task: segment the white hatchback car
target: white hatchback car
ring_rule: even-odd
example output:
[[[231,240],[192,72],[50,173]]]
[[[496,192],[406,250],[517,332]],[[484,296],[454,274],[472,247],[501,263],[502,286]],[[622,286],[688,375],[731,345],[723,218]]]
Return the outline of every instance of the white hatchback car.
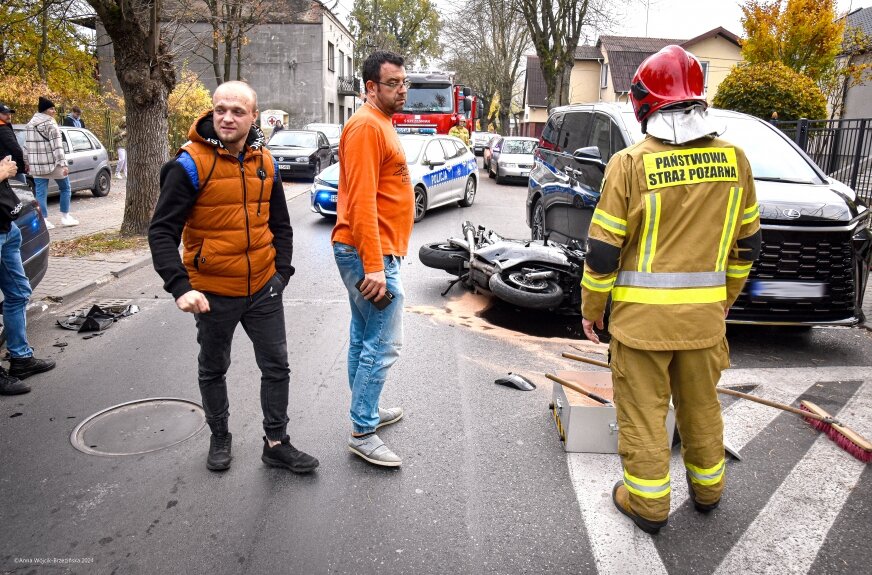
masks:
[[[427,210],[455,202],[464,208],[473,205],[478,185],[478,168],[475,156],[458,138],[445,135],[400,135],[414,189],[415,221],[420,221]],[[334,164],[317,175],[310,191],[311,210],[324,216],[335,216],[339,176],[339,164]]]

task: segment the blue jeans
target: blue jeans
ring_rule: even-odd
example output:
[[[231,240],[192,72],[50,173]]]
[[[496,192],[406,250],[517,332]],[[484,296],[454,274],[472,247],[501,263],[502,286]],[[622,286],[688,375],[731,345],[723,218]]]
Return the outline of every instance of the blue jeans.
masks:
[[[47,199],[49,179],[45,178],[34,177],[36,196],[44,218],[48,217]],[[58,185],[60,193],[60,213],[65,214],[70,212],[71,188],[68,176],[60,179],[55,179]]]
[[[28,343],[26,335],[26,307],[32,291],[29,281],[25,274],[20,251],[22,241],[21,232],[13,221],[10,230],[5,233],[0,233],[0,290],[3,294],[4,300],[2,306],[4,324],[7,340],[7,348],[13,358],[24,358],[32,356],[33,352]]]
[[[350,334],[348,361],[348,379],[352,394],[350,414],[354,434],[372,433],[379,421],[378,409],[380,396],[390,366],[398,359],[403,339],[402,313],[404,302],[404,293],[400,275],[401,258],[397,256],[384,256],[384,270],[387,282],[387,289],[394,295],[393,302],[383,310],[379,310],[358,291],[355,285],[364,275],[362,262],[356,248],[339,242],[333,244],[334,255],[341,278],[348,292],[351,311]]]

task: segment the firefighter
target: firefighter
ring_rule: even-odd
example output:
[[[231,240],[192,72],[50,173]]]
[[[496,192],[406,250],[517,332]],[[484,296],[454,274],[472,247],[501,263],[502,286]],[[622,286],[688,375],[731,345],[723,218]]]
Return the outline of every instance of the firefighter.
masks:
[[[465,125],[466,119],[462,116],[458,116],[456,125],[451,127],[451,128],[447,134],[458,138],[463,141],[467,148],[470,144],[469,133]]]
[[[721,371],[729,366],[729,352],[725,334],[725,317],[738,295],[760,250],[759,213],[750,165],[742,150],[716,136],[718,131],[706,111],[703,70],[697,58],[673,44],[648,57],[635,71],[629,98],[646,139],[614,155],[606,166],[600,199],[590,222],[587,257],[582,281],[583,330],[590,340],[600,342],[593,326],[602,329],[606,304],[611,296],[609,331],[612,337],[609,350],[624,478],[613,487],[612,496],[616,508],[647,533],[655,534],[667,523],[670,506],[670,451],[665,423],[671,397],[674,404],[690,496],[697,511],[707,514],[718,506],[724,486],[725,467],[722,420],[716,390]]]

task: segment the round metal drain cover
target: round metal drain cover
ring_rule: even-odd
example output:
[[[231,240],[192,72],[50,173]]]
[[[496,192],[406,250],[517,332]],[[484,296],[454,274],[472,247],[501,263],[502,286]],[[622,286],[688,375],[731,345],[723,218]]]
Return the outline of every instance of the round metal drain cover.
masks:
[[[89,417],[78,425],[71,434],[71,443],[77,449],[87,454],[104,456],[133,455],[151,452],[175,445],[193,436],[205,426],[205,415],[201,406],[193,401],[175,398],[149,398],[124,403],[103,410]]]

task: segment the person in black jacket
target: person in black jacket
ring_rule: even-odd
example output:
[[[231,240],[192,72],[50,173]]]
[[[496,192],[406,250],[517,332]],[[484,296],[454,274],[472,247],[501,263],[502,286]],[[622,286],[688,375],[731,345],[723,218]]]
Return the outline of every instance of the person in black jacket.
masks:
[[[23,151],[16,138],[12,124],[12,115],[16,112],[3,103],[0,103],[0,159],[11,156],[17,167],[17,175],[13,177],[26,184],[26,165]]]
[[[81,128],[86,128],[85,122],[81,118],[82,110],[77,106],[72,106],[71,111],[68,115],[63,118],[62,124],[63,126]]]
[[[3,294],[3,319],[7,340],[7,346],[10,356],[10,368],[8,372],[0,366],[0,395],[15,395],[29,392],[31,388],[20,381],[30,376],[53,369],[55,365],[54,361],[35,358],[26,338],[26,307],[32,291],[29,281],[24,271],[21,255],[21,232],[13,221],[21,210],[22,204],[7,180],[17,173],[16,163],[4,156],[0,161],[0,290]]]

